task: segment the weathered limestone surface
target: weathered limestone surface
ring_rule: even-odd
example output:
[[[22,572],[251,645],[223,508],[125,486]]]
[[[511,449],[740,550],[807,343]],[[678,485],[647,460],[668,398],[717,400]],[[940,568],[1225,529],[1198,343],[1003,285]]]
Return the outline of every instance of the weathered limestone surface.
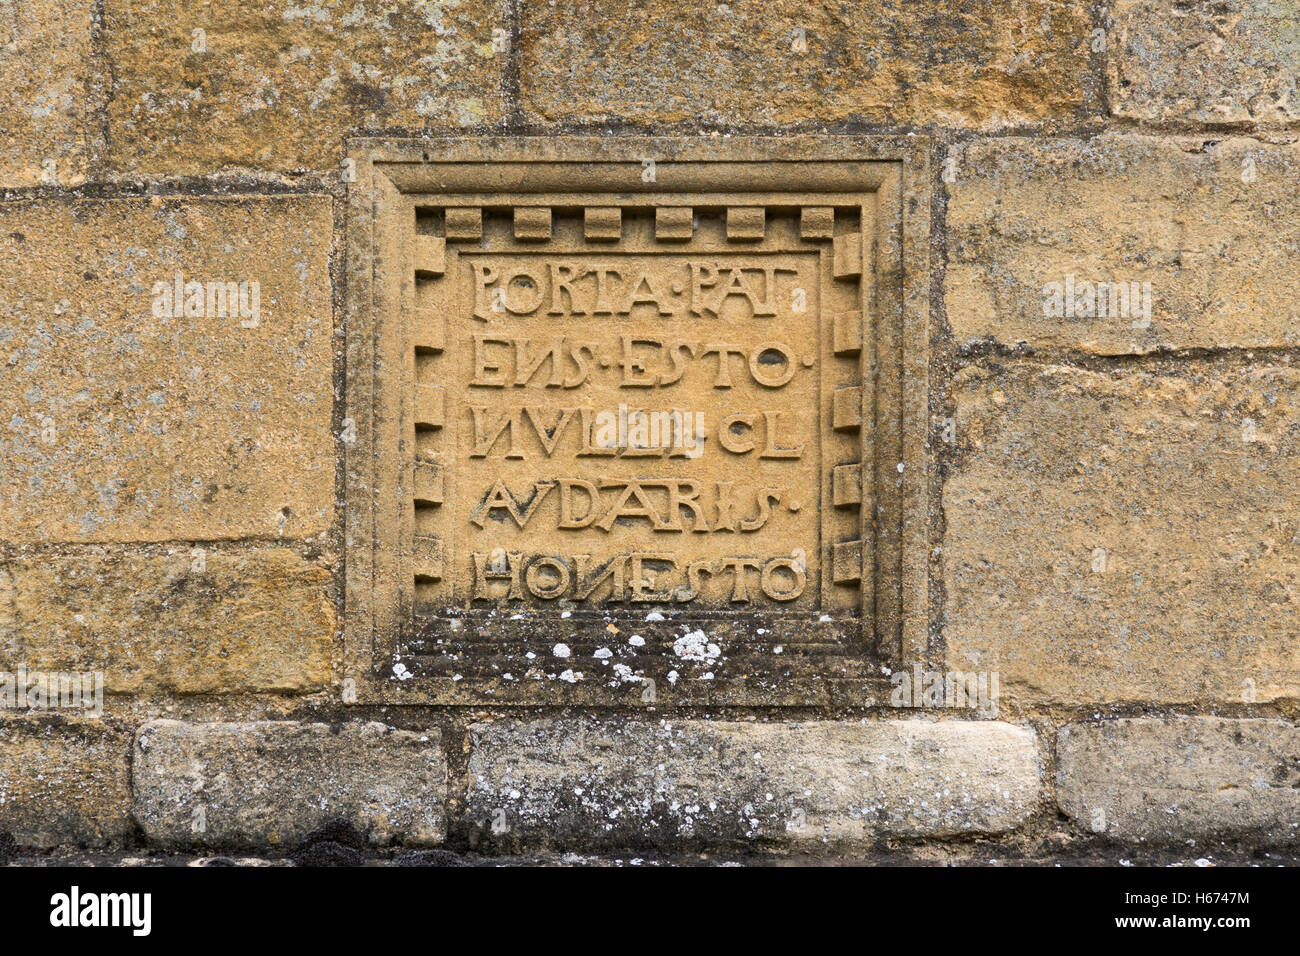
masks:
[[[924,231],[908,230],[904,250],[883,236],[906,208],[929,208],[923,173],[901,175],[926,157],[903,138],[869,142],[827,137],[606,140],[569,136],[452,141],[436,158],[423,142],[383,145],[373,156],[383,204],[352,203],[351,237],[374,227],[374,243],[349,243],[349,289],[383,282],[398,261],[414,275],[377,300],[349,299],[347,406],[361,424],[348,456],[346,499],[348,580],[346,642],[363,700],[609,705],[664,694],[666,704],[820,705],[837,698],[868,706],[883,677],[860,639],[866,579],[876,585],[878,619],[896,619],[913,600],[895,552],[862,543],[864,525],[901,526],[905,486],[920,483],[920,467],[900,479],[899,460],[921,463],[921,438],[904,430],[899,402],[862,422],[877,393],[919,400],[894,351],[903,323],[923,329]],[[669,153],[664,180],[722,191],[728,206],[683,207],[680,194],[628,189],[647,151]],[[868,334],[862,305],[868,300],[887,316]],[[897,175],[889,195],[871,196],[868,185]],[[889,250],[866,259],[877,228]],[[905,259],[914,283],[903,290],[896,276]],[[918,614],[902,626],[911,634],[925,631]],[[884,470],[879,496],[867,480]]]
[[[328,260],[332,223],[328,197],[19,201],[0,205],[0,258],[11,265],[0,272],[0,398],[0,540],[16,543],[187,540],[299,537],[317,534],[331,523],[335,457],[331,428],[333,347]],[[155,315],[155,283],[173,286],[178,272],[185,282],[203,282],[205,294],[197,315]],[[216,315],[222,302],[206,292],[206,283],[245,282],[248,318]],[[258,288],[256,316],[252,314],[254,281]]]
[[[374,844],[430,845],[441,842],[445,832],[446,769],[438,729],[421,732],[398,731],[376,722],[341,725],[270,722],[192,724],[169,719],[145,723],[136,738],[133,767],[134,817],[150,841],[166,847],[292,845],[321,824],[340,820],[351,824]]]
[[[1300,728],[1280,719],[1177,718],[1123,719],[1096,724],[1072,724],[1062,729],[1057,739],[1057,797],[1062,810],[1091,832],[1123,839],[1165,842],[1212,838],[1257,837],[1286,842],[1300,839]]]
[[[92,40],[95,3],[90,0],[26,0],[0,5],[0,186],[75,185],[84,182],[103,145],[92,112],[101,102],[100,79],[94,65]]]
[[[1097,372],[1065,367],[1018,364],[960,371],[954,383],[959,461],[942,494],[947,530],[944,548],[948,661],[954,668],[999,671],[1003,695],[1058,702],[1263,700],[1300,695],[1300,647],[1295,608],[1300,580],[1300,517],[1294,505],[1300,462],[1294,437],[1300,426],[1300,371],[1280,363],[1226,368],[1197,361],[1142,371]]]
[[[287,691],[303,692],[322,689],[330,681],[335,622],[330,570],[283,548],[266,547],[235,553],[186,547],[146,552],[100,547],[63,554],[30,553],[0,561],[0,670],[13,670],[20,664],[55,671],[102,671],[108,693]]]
[[[1025,822],[1040,799],[1036,736],[1028,729],[998,722],[863,721],[774,723],[683,721],[501,720],[472,726],[466,822],[481,827],[485,839],[518,839],[527,844],[706,844],[710,842],[812,846],[868,843],[882,835],[919,836],[1007,832]]]
[[[287,0],[236,0],[214,4],[196,0],[107,0],[107,56],[114,77],[108,111],[109,164],[118,174],[209,175],[230,167],[286,172],[302,168],[338,174],[344,138],[355,130],[399,127],[449,129],[491,124],[502,116],[501,81],[506,54],[493,49],[493,30],[505,29],[505,4],[497,0],[397,0],[378,4],[341,0],[304,5]]]
[[[858,119],[878,123],[936,123],[959,127],[997,128],[1080,114],[1092,101],[1088,68],[1090,19],[1085,7],[1039,0],[1015,0],[993,6],[929,1],[899,4],[877,0],[850,8],[777,0],[740,4],[684,4],[662,0],[640,5],[631,19],[625,4],[602,0],[593,4],[525,4],[520,73],[525,110],[547,121],[620,118],[641,122],[790,122]]]
[[[1186,3],[1175,0],[1118,0],[1109,10],[1114,23],[1110,34],[1109,81],[1111,111],[1118,116],[1155,121],[1191,121],[1205,123],[1269,123],[1294,121],[1300,114],[1300,101],[1295,98],[1297,72],[1300,64],[1300,13],[1294,4],[1259,0],[1226,0]]]
[[[44,716],[0,716],[0,832],[7,832],[21,844],[44,848],[65,845],[101,846],[118,842],[131,832],[129,765],[130,735],[97,718]]]
[[[891,841],[995,838],[1020,848],[1071,835],[1166,844],[1296,842],[1300,825],[1300,614],[1300,213],[1300,7],[1292,0],[998,0],[867,0],[863,3],[495,0],[0,0],[0,671],[103,672],[109,714],[0,712],[0,836],[30,847],[91,846],[288,848],[325,822],[354,825],[376,846],[767,848],[836,852]],[[889,675],[927,656],[938,667],[998,678],[1006,724],[954,709],[879,720]],[[573,412],[640,405],[703,414],[704,456],[650,456],[642,439],[582,449]],[[518,424],[522,451],[478,449],[472,409]],[[1114,712],[1148,716],[1065,725],[1055,744],[1055,813],[1041,729]],[[448,732],[381,725],[414,701]],[[199,282],[198,305],[158,300],[177,283]],[[879,150],[891,168],[849,169],[850,152]],[[578,351],[547,369],[545,347],[561,337]],[[423,181],[416,166],[439,153],[459,159]],[[1123,283],[1123,312],[1095,296]]]
[[[1168,349],[1293,345],[1300,341],[1300,317],[1289,263],[1300,240],[1300,219],[1291,200],[1300,186],[1300,146],[1271,146],[1246,138],[1166,137],[1108,134],[1089,139],[978,139],[956,149],[951,157],[947,222],[950,248],[945,284],[947,320],[959,345],[978,339],[1106,354],[1126,354]],[[1149,283],[1150,316],[1130,306],[1129,314],[1088,315],[1078,291],[1079,309],[1051,314],[1045,285],[1068,280],[1084,283]]]

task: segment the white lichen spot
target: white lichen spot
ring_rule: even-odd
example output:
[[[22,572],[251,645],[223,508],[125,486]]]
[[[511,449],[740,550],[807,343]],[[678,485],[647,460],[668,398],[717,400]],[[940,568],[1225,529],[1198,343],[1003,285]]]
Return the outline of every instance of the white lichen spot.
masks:
[[[704,662],[715,660],[722,654],[718,645],[708,642],[705,633],[701,630],[697,629],[686,634],[676,640],[673,646],[674,653],[679,657],[685,660]]]

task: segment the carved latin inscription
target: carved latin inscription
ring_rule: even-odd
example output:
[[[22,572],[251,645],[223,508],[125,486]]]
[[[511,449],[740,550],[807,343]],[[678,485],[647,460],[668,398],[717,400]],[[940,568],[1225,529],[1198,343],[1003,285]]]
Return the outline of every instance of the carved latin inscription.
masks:
[[[343,456],[344,695],[357,702],[473,705],[857,707],[879,700],[890,668],[927,660],[933,530],[926,448],[934,412],[928,399],[930,160],[924,137],[492,137],[366,138],[349,147],[357,175],[347,192]]]
[[[416,207],[409,245],[412,263],[407,325],[411,340],[411,556],[417,608],[599,607],[656,603],[711,610],[769,607],[853,615],[860,608],[863,446],[861,209],[782,204],[703,208],[645,201],[619,206]]]

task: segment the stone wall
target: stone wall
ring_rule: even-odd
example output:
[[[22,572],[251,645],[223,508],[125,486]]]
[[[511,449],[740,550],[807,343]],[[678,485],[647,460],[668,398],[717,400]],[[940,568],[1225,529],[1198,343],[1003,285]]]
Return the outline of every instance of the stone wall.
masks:
[[[13,705],[0,712],[0,828],[26,846],[289,847],[319,825],[345,820],[374,843],[491,851],[632,846],[830,851],[982,841],[1019,850],[1146,843],[1241,847],[1300,839],[1300,452],[1298,148],[1300,13],[1267,0],[1121,0],[1107,7],[1041,0],[832,3],[329,0],[306,6],[273,0],[0,0],[0,640],[0,672],[101,672],[104,712]],[[353,703],[345,674],[346,218],[355,137],[531,136],[571,134],[705,137],[807,133],[912,137],[929,156],[929,492],[928,637],[917,668],[997,675],[997,711],[898,706],[886,694],[817,707],[740,704],[468,707]],[[177,276],[258,277],[256,316],[157,315],[150,291]],[[1097,317],[1076,297],[1053,307],[1050,286],[1136,282],[1129,315]]]

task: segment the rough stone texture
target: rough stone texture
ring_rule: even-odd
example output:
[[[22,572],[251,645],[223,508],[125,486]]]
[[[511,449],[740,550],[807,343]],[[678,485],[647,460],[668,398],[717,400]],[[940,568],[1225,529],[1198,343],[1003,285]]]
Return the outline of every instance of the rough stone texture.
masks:
[[[0,5],[0,186],[75,185],[85,181],[91,163],[103,145],[90,113],[99,101],[92,47],[94,3],[89,0],[13,0]]]
[[[269,547],[233,554],[185,547],[147,553],[100,547],[63,555],[23,553],[0,562],[0,669],[13,670],[20,664],[47,670],[102,671],[108,693],[286,691],[319,690],[330,681],[335,618],[329,569],[310,563],[287,549]]]
[[[662,705],[870,705],[884,679],[861,633],[863,616],[924,642],[924,584],[891,546],[901,535],[923,556],[923,431],[901,421],[925,401],[916,375],[902,370],[899,343],[906,338],[911,362],[924,364],[928,246],[921,213],[930,209],[926,152],[907,139],[806,136],[714,138],[533,136],[428,143],[358,144],[359,162],[371,155],[379,203],[352,200],[349,236],[375,235],[375,241],[349,243],[346,404],[360,425],[346,456],[347,655],[362,701],[617,706],[663,695]],[[664,181],[727,191],[729,208],[687,208],[660,194],[625,192],[647,152],[666,157]],[[526,354],[561,333],[584,367],[553,381],[529,370]],[[398,256],[413,262],[414,287],[372,300],[356,292],[383,277]],[[613,212],[619,240],[585,240],[592,210]],[[569,281],[553,284],[539,254],[581,264]],[[857,541],[875,520],[885,529],[878,553]],[[861,307],[868,299],[881,318],[868,335]],[[652,408],[690,411],[646,414],[628,405],[636,393]],[[768,304],[737,290],[760,278]],[[446,235],[411,234],[411,201],[422,226]],[[491,188],[468,208],[451,196]],[[518,299],[516,278],[543,298]],[[864,427],[862,406],[881,408]],[[555,370],[571,361],[551,352]]]
[[[948,662],[955,668],[999,671],[1003,695],[1061,702],[1214,700],[1244,702],[1300,695],[1300,644],[1296,612],[1300,575],[1300,516],[1294,504],[1300,466],[1295,434],[1300,430],[1300,370],[1262,362],[1245,369],[1189,362],[1160,369],[1106,373],[1057,366],[1009,365],[998,370],[964,369],[954,383],[959,461],[942,494],[947,530],[944,546]],[[1094,571],[1098,550],[1105,550],[1105,571]]]
[[[114,78],[109,108],[109,164],[122,174],[209,175],[231,166],[286,172],[302,167],[336,173],[343,158],[343,139],[354,130],[397,127],[454,129],[493,123],[502,115],[501,80],[506,54],[492,50],[493,30],[506,28],[504,3],[487,0],[384,0],[378,3],[336,0],[306,6],[289,0],[237,0],[215,4],[199,0],[107,0],[106,9],[108,56]],[[205,31],[206,52],[196,52],[194,30]]]
[[[776,0],[739,4],[684,4],[663,0],[640,5],[631,19],[624,3],[599,0],[583,5],[534,3],[524,5],[521,68],[524,109],[544,120],[624,119],[642,122],[789,122],[856,119],[881,123],[937,123],[960,127],[995,128],[1075,115],[1088,105],[1089,15],[1084,7],[1041,0],[1012,0],[994,8],[982,3],[932,1],[900,3],[878,0],[850,8]],[[807,52],[794,50],[797,29],[804,30]]]
[[[1300,728],[1283,720],[1194,717],[1121,719],[1098,724],[1071,724],[1060,731],[1057,742],[1057,799],[1063,811],[1090,832],[1123,839],[1165,843],[1218,837],[1247,836],[1288,843],[1300,838]]]
[[[443,841],[446,811],[457,824],[455,847],[868,850],[897,841],[1000,836],[1018,850],[1080,835],[1169,842],[1295,839],[1300,694],[1300,8],[1294,0],[0,0],[0,669],[103,670],[110,717],[0,714],[0,856],[12,832],[25,845],[130,843],[133,755],[137,814],[158,846],[300,844],[314,827],[378,844]],[[463,447],[467,392],[447,386],[480,319],[443,321],[458,234],[486,255],[503,236],[610,239],[603,200],[558,199],[549,218],[537,200],[557,185],[555,160],[571,133],[623,196],[647,196],[635,177],[647,142],[664,148],[644,158],[704,156],[705,186],[736,190],[756,165],[750,135],[779,136],[783,159],[813,159],[812,138],[841,133],[853,150],[894,139],[902,168],[842,222],[824,213],[838,199],[809,196],[807,226],[831,246],[823,362],[887,385],[858,404],[845,386],[824,404],[806,392],[711,387],[683,395],[682,408],[820,410],[837,436],[788,483],[810,489],[764,539],[782,554],[842,544],[840,606],[874,610],[876,631],[865,642],[793,641],[793,628],[755,616],[688,630],[670,613],[608,615],[580,640],[571,616],[457,615],[445,632],[403,625],[442,588],[464,597],[467,479],[516,487],[569,474],[563,458],[512,459],[500,468],[450,452]],[[999,676],[1003,719],[859,720],[875,710],[899,656]],[[734,198],[700,199],[691,214],[664,212],[697,236],[745,256],[792,228]],[[259,282],[260,318],[157,315],[155,283]],[[1127,316],[1049,315],[1044,286],[1150,282],[1151,320]],[[1044,780],[1035,733],[1095,714],[1222,711],[1241,718],[1133,719],[1061,734],[1060,805],[1076,822],[1038,811]],[[510,162],[548,160],[547,170],[413,169],[427,154],[508,146],[537,132]],[[495,409],[636,398],[609,390],[502,386]],[[562,554],[660,550],[669,534],[623,522]],[[364,723],[421,720],[406,702],[457,730],[453,786],[438,731],[414,733]],[[593,330],[613,342],[666,327],[647,304]],[[817,342],[806,319],[736,324],[743,335],[708,340],[754,344],[760,331]],[[405,260],[414,192],[457,181],[458,223],[426,193]],[[576,331],[562,311],[534,325],[488,318],[531,342]],[[158,713],[193,721],[360,716],[343,725],[139,722]],[[686,534],[681,553],[744,548],[745,536]],[[507,539],[539,546],[534,528],[480,526],[488,555]],[[883,556],[869,587],[854,587],[855,540]],[[407,376],[373,417],[365,377]],[[474,191],[528,190],[518,221]],[[655,236],[660,214],[621,218],[620,241]],[[296,859],[360,859],[360,841],[304,851]],[[875,217],[871,262],[858,258],[852,231]],[[737,487],[761,472],[722,463],[712,477]],[[669,158],[657,188],[676,190],[687,170]],[[856,314],[868,315],[872,349],[855,350]],[[393,674],[368,697],[366,675]]]
[[[0,540],[15,542],[143,541],[308,536],[326,529],[332,516],[335,445],[331,432],[332,322],[328,266],[332,222],[328,198],[298,198],[86,200],[17,202],[0,205],[0,258],[13,265],[0,273],[0,403],[6,409],[0,431]],[[154,283],[172,283],[178,270],[187,281],[260,283],[258,326],[245,328],[241,317],[154,317]]]
[[[862,721],[769,724],[697,721],[504,720],[472,726],[466,821],[481,828],[482,838],[560,845],[609,844],[654,846],[721,843],[811,845],[868,842],[885,835],[918,836],[1006,832],[1024,823],[1039,799],[1039,778],[1035,735],[1030,730],[997,722]]]
[[[948,205],[949,257],[945,283],[946,315],[959,344],[981,339],[1110,354],[1147,352],[1162,348],[1246,347],[1300,343],[1300,318],[1290,264],[1300,240],[1300,221],[1292,199],[1300,185],[1300,147],[1266,145],[1250,139],[1170,138],[1111,134],[1089,139],[1040,140],[1025,138],[974,141],[954,152]],[[1150,328],[1134,327],[1144,317],[1053,317],[1045,314],[1045,284],[1064,281],[1072,273],[1078,282],[1150,282]]]
[[[135,819],[151,842],[165,847],[293,845],[322,824],[335,821],[350,824],[373,844],[440,844],[445,832],[446,766],[442,755],[440,731],[398,731],[376,722],[341,725],[270,722],[196,724],[160,719],[143,725],[136,740],[132,775]]]
[[[1109,81],[1111,111],[1117,116],[1154,121],[1193,121],[1205,123],[1294,121],[1300,114],[1300,98],[1295,97],[1300,60],[1300,12],[1294,3],[1269,0],[1119,0],[1110,9],[1113,25],[1110,36]]]
[[[43,716],[0,716],[0,833],[9,833],[21,844],[45,848],[62,845],[102,846],[120,841],[134,829],[130,818],[129,757],[130,735],[116,730],[101,719]]]

